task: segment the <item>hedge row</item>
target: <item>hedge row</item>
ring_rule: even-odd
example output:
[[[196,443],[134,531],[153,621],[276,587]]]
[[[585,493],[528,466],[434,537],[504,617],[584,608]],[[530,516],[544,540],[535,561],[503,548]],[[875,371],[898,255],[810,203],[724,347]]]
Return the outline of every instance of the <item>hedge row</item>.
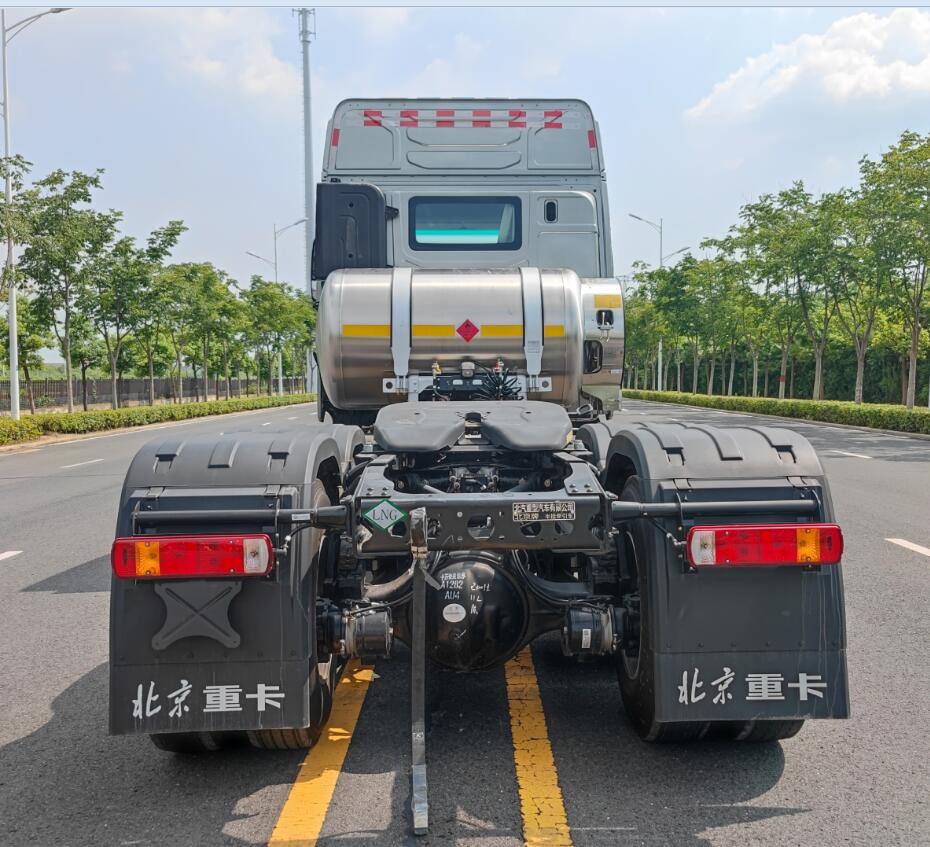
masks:
[[[857,404],[846,401],[779,400],[772,398],[759,398],[638,390],[628,389],[623,392],[624,396],[631,399],[639,399],[706,407],[724,410],[766,414],[824,422],[906,432],[930,434],[930,412],[925,409],[915,409],[909,412],[905,407],[891,404]]]
[[[143,406],[69,413],[55,412],[23,416],[18,422],[8,418],[0,418],[0,445],[27,441],[48,433],[62,433],[66,434],[85,433],[221,414],[290,405],[309,402],[315,398],[309,394],[293,394],[273,397],[254,397],[192,403]]]

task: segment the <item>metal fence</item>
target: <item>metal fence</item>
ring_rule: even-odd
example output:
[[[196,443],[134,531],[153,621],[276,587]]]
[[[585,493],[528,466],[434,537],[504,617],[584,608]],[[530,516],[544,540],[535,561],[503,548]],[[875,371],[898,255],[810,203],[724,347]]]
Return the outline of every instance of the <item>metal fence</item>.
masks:
[[[32,382],[33,397],[37,411],[67,408],[67,379],[39,379]],[[149,380],[142,378],[126,378],[118,381],[119,406],[141,405],[149,403]],[[87,393],[86,401],[89,408],[109,407],[112,403],[112,383],[110,379],[88,379],[86,387]],[[173,402],[177,401],[177,381],[169,378],[155,378],[155,403]],[[260,391],[257,379],[234,379],[229,380],[229,397],[256,395]],[[183,381],[183,400],[203,399],[202,381],[187,377]],[[226,381],[209,379],[208,399],[223,399],[227,396]],[[306,390],[303,377],[286,377],[283,381],[284,393],[294,393]],[[10,408],[10,380],[0,380],[0,412],[8,412]],[[72,380],[74,405],[76,411],[84,407],[84,388],[80,377]],[[28,392],[25,381],[20,379],[20,404],[23,411],[30,408]],[[267,393],[267,381],[263,380],[261,386],[262,393]],[[277,379],[271,387],[277,394]]]

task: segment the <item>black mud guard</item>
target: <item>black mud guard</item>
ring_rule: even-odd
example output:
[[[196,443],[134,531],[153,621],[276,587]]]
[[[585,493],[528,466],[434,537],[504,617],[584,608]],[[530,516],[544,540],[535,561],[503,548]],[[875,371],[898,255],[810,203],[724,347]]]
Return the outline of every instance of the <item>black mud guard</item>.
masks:
[[[316,677],[314,615],[316,574],[311,572],[310,531],[295,533],[287,555],[276,554],[272,573],[264,577],[156,580],[111,579],[110,646],[110,731],[114,734],[289,728],[309,726],[318,682]],[[285,531],[276,536],[274,510],[310,508],[314,480],[321,479],[332,501],[336,502],[343,463],[356,438],[349,428],[314,424],[285,431],[228,432],[218,436],[160,436],[138,451],[126,475],[120,502],[116,536],[154,531],[137,526],[134,511],[267,510],[269,518],[248,523],[184,524],[158,526],[157,535],[253,532],[267,532],[279,547]]]
[[[647,543],[646,557],[652,584],[648,617],[654,650],[657,722],[843,718],[849,716],[844,599],[841,566],[689,569],[683,547],[676,547],[665,535],[666,531],[681,542],[693,524],[835,521],[827,478],[812,446],[803,436],[784,428],[745,426],[728,428],[672,423],[633,423],[611,420],[592,425],[585,442],[599,449],[604,487],[619,496],[631,474],[640,476],[643,500],[656,503],[811,499],[821,504],[816,515],[796,518],[766,514],[643,521]]]

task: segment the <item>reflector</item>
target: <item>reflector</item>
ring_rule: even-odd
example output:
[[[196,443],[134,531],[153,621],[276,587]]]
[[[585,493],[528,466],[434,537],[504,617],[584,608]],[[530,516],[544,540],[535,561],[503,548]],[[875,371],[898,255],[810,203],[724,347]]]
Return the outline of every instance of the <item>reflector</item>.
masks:
[[[689,562],[696,567],[712,567],[838,564],[843,550],[842,532],[837,524],[810,524],[780,524],[695,526],[688,531],[687,544]]]
[[[264,575],[270,571],[273,561],[273,550],[270,537],[266,535],[205,535],[201,536],[143,536],[116,538],[111,551],[112,568],[116,577],[130,579],[239,576]]]

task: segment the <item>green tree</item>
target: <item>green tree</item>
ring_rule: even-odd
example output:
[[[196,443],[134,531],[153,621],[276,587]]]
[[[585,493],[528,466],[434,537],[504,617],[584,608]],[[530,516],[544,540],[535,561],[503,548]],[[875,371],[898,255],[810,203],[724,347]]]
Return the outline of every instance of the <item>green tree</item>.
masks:
[[[88,207],[94,190],[100,188],[100,171],[90,174],[57,170],[19,195],[28,211],[30,227],[27,244],[20,260],[20,267],[35,292],[35,306],[55,333],[65,362],[68,410],[73,412],[74,404],[72,378],[71,333],[82,275],[112,238],[114,221],[111,215],[97,213]]]
[[[930,137],[906,130],[896,144],[883,154],[877,163],[865,157],[859,164],[864,194],[870,199],[871,207],[879,212],[874,222],[874,244],[883,269],[888,271],[891,295],[899,306],[910,337],[906,399],[907,408],[912,409],[915,402],[919,349],[926,316],[926,300],[930,259]]]

